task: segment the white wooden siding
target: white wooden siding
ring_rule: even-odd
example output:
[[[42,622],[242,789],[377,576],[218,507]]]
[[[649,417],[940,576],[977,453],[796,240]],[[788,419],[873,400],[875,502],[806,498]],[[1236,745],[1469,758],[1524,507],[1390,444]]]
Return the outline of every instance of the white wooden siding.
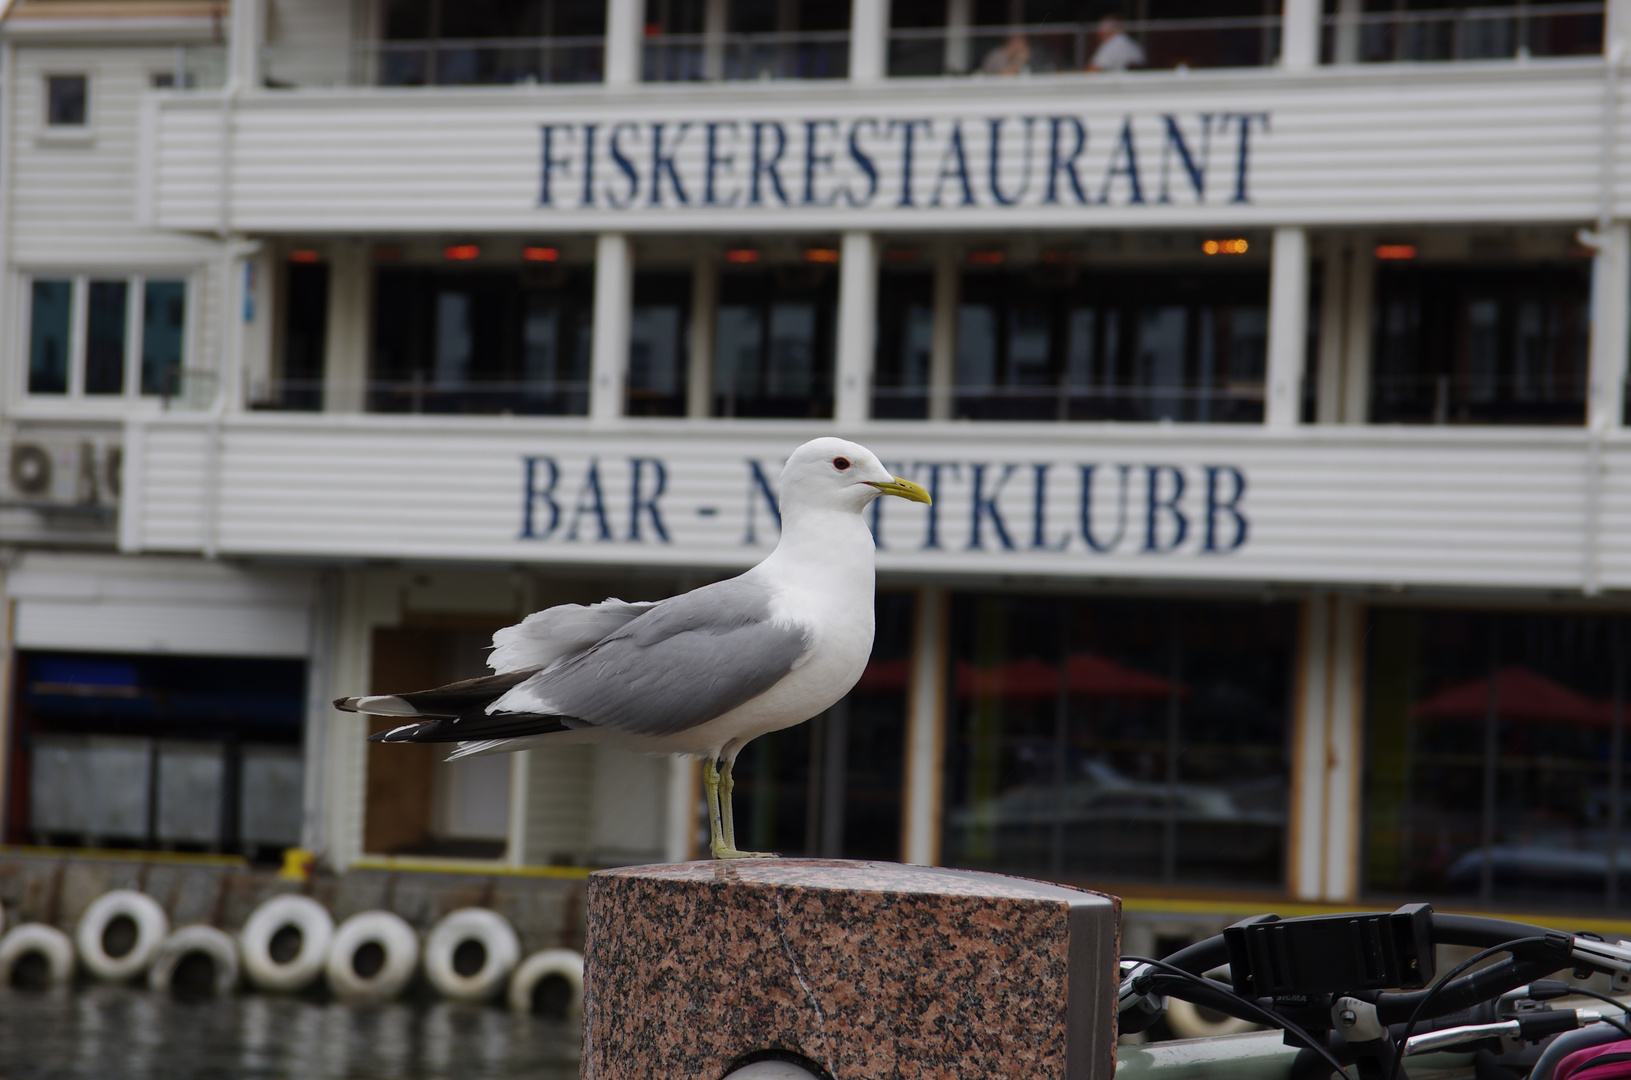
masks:
[[[743,86],[644,85],[631,91],[565,87],[305,91],[248,95],[236,105],[229,200],[232,225],[248,231],[481,230],[578,232],[614,229],[739,231],[751,217],[754,229],[867,228],[1061,228],[1589,220],[1597,216],[1605,97],[1602,61],[1590,58],[1548,61],[1209,72],[959,80],[896,80],[880,86],[774,82]],[[1146,201],[1129,206],[1118,180],[1106,205],[1045,204],[1037,175],[1017,206],[996,207],[988,191],[988,120],[1009,116],[1005,146],[1020,141],[1019,117],[1081,116],[1090,131],[1080,175],[1096,201],[1125,117],[1133,118]],[[631,209],[580,208],[576,164],[556,178],[554,207],[540,207],[541,124],[600,124],[598,177],[616,179],[605,141],[612,124],[641,124],[631,144],[641,173],[650,173],[649,123],[693,125],[676,158],[692,205],[652,208],[645,187]],[[872,140],[885,192],[864,207],[804,205],[800,142],[805,120],[866,118],[931,118],[934,133],[920,136],[915,153],[916,209],[898,208],[899,138]],[[210,228],[220,219],[220,106],[214,95],[192,94],[162,100],[152,144],[155,220],[170,229]],[[783,170],[790,205],[699,207],[705,122],[778,120],[787,125],[788,155]],[[1267,113],[1268,129],[1251,133],[1248,203],[1233,202],[1239,124],[1212,139],[1207,200],[1198,206],[1174,158],[1171,202],[1157,202],[1166,113],[1175,116],[1197,140],[1202,114]],[[978,204],[926,207],[955,119],[960,119]],[[836,160],[827,188],[861,180],[839,139],[828,139]],[[1009,152],[998,173],[1010,193],[1022,183],[1021,154]],[[1631,108],[1620,108],[1619,158],[1631,157]],[[1032,171],[1045,171],[1046,121],[1040,124]],[[732,186],[741,186],[746,143],[737,146]],[[581,148],[567,140],[557,152],[576,161]]]
[[[1588,578],[1588,441],[1581,431],[1328,428],[1284,434],[1251,428],[1061,425],[875,424],[857,434],[894,470],[928,483],[927,462],[945,462],[937,506],[939,547],[926,547],[928,508],[883,499],[879,564],[884,571],[955,575],[1005,574],[1162,580],[1583,589]],[[753,423],[627,423],[602,427],[569,421],[282,417],[259,415],[227,420],[220,432],[216,504],[211,509],[207,424],[173,421],[133,424],[121,542],[127,550],[197,552],[214,540],[223,554],[739,568],[755,561],[774,543],[776,527],[746,464],[757,460],[773,483],[785,453],[826,426]],[[1607,442],[1597,559],[1605,588],[1631,589],[1631,437]],[[1236,467],[1248,483],[1240,507],[1250,530],[1238,550],[1206,552],[1206,466]],[[1187,537],[1170,553],[1146,551],[1148,470],[1153,466],[1182,469]],[[631,540],[632,458],[659,459],[667,474],[659,511],[670,540],[661,542],[643,513],[639,540]],[[1105,554],[1088,548],[1080,524],[1081,465],[1097,465],[1093,529],[1102,546],[1115,531],[1118,466],[1129,468],[1127,531],[1119,546]],[[560,471],[552,495],[562,517],[551,531],[548,503],[535,499],[533,538],[523,537],[524,458],[550,457]],[[973,546],[972,466],[979,464],[986,493],[1010,464],[1012,475],[994,504],[1012,547],[1002,544],[990,512],[981,514],[981,544]],[[1044,476],[1043,550],[1035,547],[1036,465],[1046,463]],[[610,538],[603,540],[587,473],[594,460]],[[1235,520],[1216,513],[1216,547],[1229,548]],[[1171,540],[1172,516],[1157,510],[1157,547]],[[1219,474],[1220,503],[1232,493],[1232,474]],[[645,495],[653,491],[655,471],[643,465]],[[1163,500],[1172,474],[1159,473]]]

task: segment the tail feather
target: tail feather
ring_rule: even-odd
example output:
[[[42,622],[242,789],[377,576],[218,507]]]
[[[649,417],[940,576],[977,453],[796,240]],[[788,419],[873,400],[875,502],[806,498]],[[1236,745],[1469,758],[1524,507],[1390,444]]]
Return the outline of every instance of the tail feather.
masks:
[[[335,707],[343,711],[398,717],[416,717],[428,720],[454,720],[480,711],[503,694],[537,672],[538,667],[523,670],[468,679],[427,690],[393,695],[370,695],[342,698],[334,701]]]
[[[370,742],[399,743],[440,743],[496,740],[547,734],[584,726],[582,721],[569,717],[533,714],[507,713],[489,715],[479,710],[459,717],[429,719],[396,727],[370,735]]]

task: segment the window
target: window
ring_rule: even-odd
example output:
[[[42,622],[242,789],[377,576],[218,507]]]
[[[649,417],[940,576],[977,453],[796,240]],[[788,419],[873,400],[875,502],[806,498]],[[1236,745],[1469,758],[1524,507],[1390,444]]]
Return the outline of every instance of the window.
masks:
[[[627,414],[631,416],[684,416],[686,411],[689,356],[690,277],[683,273],[644,273],[635,275],[629,337],[629,355],[627,381]]]
[[[1496,269],[1462,266],[1384,266],[1377,272],[1373,327],[1374,366],[1370,418],[1374,423],[1497,424],[1579,424],[1584,423],[1590,302],[1589,267],[1560,265]]]
[[[46,124],[51,127],[85,127],[88,121],[88,76],[81,74],[64,74],[46,76]]]
[[[755,270],[731,271],[721,275],[714,375],[715,416],[817,418],[831,416],[837,276],[830,268],[815,266],[784,266]]]
[[[59,277],[35,277],[30,283],[31,310],[28,337],[27,392],[32,395],[106,400],[137,395],[173,398],[182,394],[187,331],[187,281],[169,277],[79,275]]]
[[[379,81],[390,86],[524,84],[593,82],[601,79],[606,5],[600,0],[389,0],[383,5]]]
[[[972,419],[1147,420],[1261,423],[1267,328],[1267,274],[1259,271],[1090,274],[1045,267],[965,273],[956,331],[956,415]]]
[[[1060,879],[1277,887],[1284,879],[1291,693],[1297,622],[1295,605],[967,594],[954,597],[942,857],[946,865]]]
[[[922,271],[897,271],[886,268],[880,275],[872,415],[879,419],[922,419],[928,416],[929,369],[933,343],[933,275]]]
[[[556,266],[538,270],[451,269],[405,266],[379,270],[375,297],[374,356],[366,407],[377,412],[585,414],[588,400],[593,277],[587,268]]]
[[[1625,680],[1631,624],[1617,616],[1379,608],[1368,617],[1364,880],[1370,894],[1460,897],[1465,904],[1571,903],[1582,908],[1623,908],[1631,882],[1631,858],[1626,853]]]

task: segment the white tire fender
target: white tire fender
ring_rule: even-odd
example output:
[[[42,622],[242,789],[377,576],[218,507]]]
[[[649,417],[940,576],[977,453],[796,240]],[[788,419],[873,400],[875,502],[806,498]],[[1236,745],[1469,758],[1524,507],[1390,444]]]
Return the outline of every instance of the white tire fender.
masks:
[[[326,981],[331,991],[344,1001],[373,1001],[393,998],[408,986],[418,965],[420,948],[417,935],[406,921],[389,911],[371,910],[352,915],[338,925],[331,940],[325,966]],[[377,946],[383,958],[377,968],[358,963],[368,946]]]
[[[584,992],[584,961],[581,955],[571,949],[546,949],[530,955],[518,966],[511,977],[508,994],[508,1001],[512,1011],[523,1014],[530,1013],[533,1008],[533,995],[538,984],[547,977],[556,976],[564,979],[572,990],[567,1015],[574,1017],[581,1016]]]
[[[16,964],[30,954],[42,956],[47,968],[46,980],[48,987],[66,986],[72,981],[75,969],[74,945],[67,934],[53,926],[42,923],[25,923],[17,926],[0,938],[0,986],[10,986]]]
[[[463,908],[447,914],[432,929],[425,944],[424,963],[426,975],[440,993],[454,1000],[480,1002],[490,1000],[501,991],[520,957],[519,939],[509,921],[494,911],[482,908]],[[466,974],[457,969],[463,964],[456,962],[461,949],[472,944],[479,946],[480,965]],[[478,955],[477,950],[467,950],[465,956]]]
[[[297,894],[282,894],[270,898],[254,909],[238,935],[242,964],[249,981],[257,988],[265,991],[294,992],[304,989],[322,975],[334,933],[333,919],[322,905],[309,897]],[[273,957],[272,948],[273,939],[287,928],[299,934],[299,946],[294,956],[282,962]]]
[[[209,959],[212,968],[211,991],[216,994],[228,994],[238,982],[239,962],[237,945],[230,935],[212,926],[197,924],[179,928],[163,942],[149,970],[148,983],[153,990],[171,989],[177,968],[186,957],[192,954],[201,954]]]
[[[126,981],[140,974],[148,967],[169,934],[169,921],[162,907],[151,897],[138,891],[121,889],[102,894],[87,907],[76,928],[75,939],[80,960],[89,973],[98,979],[110,982]],[[136,937],[130,948],[118,956],[111,955],[106,948],[105,933],[119,919],[128,919],[135,925]]]

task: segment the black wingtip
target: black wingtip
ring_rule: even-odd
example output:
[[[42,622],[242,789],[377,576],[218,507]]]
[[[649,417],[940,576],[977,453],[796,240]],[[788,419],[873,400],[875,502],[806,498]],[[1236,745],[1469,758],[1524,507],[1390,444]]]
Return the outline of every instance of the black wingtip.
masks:
[[[415,737],[422,734],[422,729],[435,728],[436,724],[416,723],[411,723],[371,734],[368,738],[368,742],[389,743],[402,743],[422,741]]]

